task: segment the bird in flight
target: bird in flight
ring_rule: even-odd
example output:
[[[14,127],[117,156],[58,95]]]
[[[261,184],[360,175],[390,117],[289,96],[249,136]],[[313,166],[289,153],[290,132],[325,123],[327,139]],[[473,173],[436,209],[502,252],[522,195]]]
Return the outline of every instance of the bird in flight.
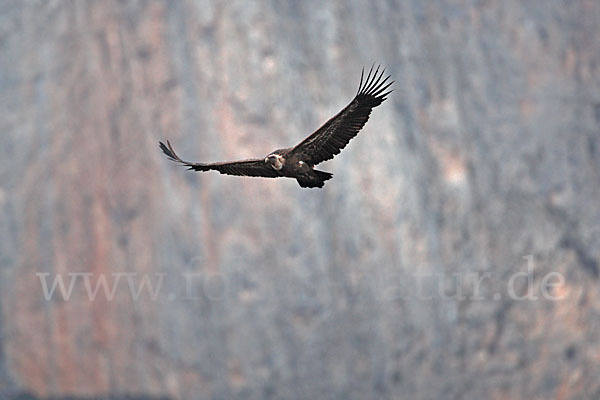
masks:
[[[245,176],[275,178],[282,177],[295,178],[302,188],[322,188],[325,182],[334,176],[327,172],[316,170],[314,166],[337,155],[363,127],[367,121],[373,108],[381,104],[393,90],[386,91],[394,81],[388,83],[389,75],[383,79],[385,70],[379,72],[380,66],[373,72],[373,65],[364,80],[364,67],[361,73],[361,79],[357,93],[353,100],[342,110],[309,136],[294,147],[275,150],[265,157],[226,162],[206,163],[198,163],[183,161],[175,152],[169,141],[159,143],[161,149],[168,158],[195,171],[207,171],[214,170],[223,174]]]

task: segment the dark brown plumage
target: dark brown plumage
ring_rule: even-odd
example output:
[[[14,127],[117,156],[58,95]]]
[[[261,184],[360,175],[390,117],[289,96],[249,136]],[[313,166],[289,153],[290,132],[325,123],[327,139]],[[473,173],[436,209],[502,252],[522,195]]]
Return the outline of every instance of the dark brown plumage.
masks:
[[[172,160],[186,166],[195,171],[205,171],[214,170],[223,174],[243,176],[266,177],[270,178],[283,177],[296,178],[301,187],[323,187],[325,181],[331,178],[333,174],[313,169],[314,166],[337,155],[362,128],[368,120],[372,109],[383,102],[392,90],[386,91],[394,81],[386,83],[391,76],[383,78],[385,69],[379,72],[379,66],[374,72],[372,67],[364,80],[364,68],[361,74],[361,79],[357,93],[349,105],[328,121],[316,131],[294,147],[285,149],[275,150],[264,158],[251,159],[229,162],[205,163],[195,163],[184,161],[177,156],[169,141],[165,144],[160,142],[160,149]]]

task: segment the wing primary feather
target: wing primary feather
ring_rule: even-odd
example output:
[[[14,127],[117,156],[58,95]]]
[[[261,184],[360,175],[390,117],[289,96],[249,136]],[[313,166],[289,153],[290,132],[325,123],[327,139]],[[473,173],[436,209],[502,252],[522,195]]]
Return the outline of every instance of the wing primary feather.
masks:
[[[159,142],[159,146],[160,148],[167,157],[172,160],[175,160],[172,153],[170,151],[167,147],[163,142]]]
[[[381,75],[380,74],[378,79],[377,76],[380,68],[380,65],[378,65],[378,66],[373,77],[373,82],[371,87],[375,86],[381,77]],[[377,82],[376,83],[376,79],[377,77]]]
[[[377,76],[379,69],[380,66],[378,65],[377,69],[375,70],[373,75],[371,81],[367,90],[369,90],[373,85]]]
[[[368,89],[369,83],[374,66],[374,63],[370,70],[366,80],[365,82],[365,86],[361,91],[362,94],[364,92],[367,87]]]
[[[382,101],[385,101],[386,100],[388,95],[394,91],[392,90],[389,91],[379,96],[379,99],[380,97]]]
[[[178,157],[169,141],[167,139],[167,144],[166,146],[163,142],[159,142],[159,145],[164,154],[170,159],[175,162],[181,163],[183,164],[190,165],[191,163],[186,162],[182,160],[182,159]]]
[[[371,77],[372,71],[372,66],[370,70],[369,69],[369,74],[368,74],[362,89],[361,92],[362,94],[368,88]]]
[[[364,94],[369,95],[373,95],[373,92],[378,89],[377,88],[380,84],[380,82],[382,78],[385,71],[383,71],[375,81],[375,77],[374,80],[374,81],[370,87],[368,92]]]
[[[391,76],[387,76],[383,81],[379,82],[378,83],[371,91],[369,94],[370,95],[377,97],[377,93],[380,92],[381,92],[381,90],[384,86],[390,77]]]
[[[377,98],[381,97],[381,93],[385,91],[388,88],[395,82],[393,81],[390,82],[384,86],[379,87],[372,95],[373,96]]]
[[[365,86],[361,93],[363,95],[368,95],[368,94],[371,90],[375,81],[376,80],[379,67],[378,68],[372,76],[370,76],[370,79]]]
[[[361,77],[357,93],[357,95],[360,93],[363,82],[364,71],[364,67],[363,65],[361,72]]]

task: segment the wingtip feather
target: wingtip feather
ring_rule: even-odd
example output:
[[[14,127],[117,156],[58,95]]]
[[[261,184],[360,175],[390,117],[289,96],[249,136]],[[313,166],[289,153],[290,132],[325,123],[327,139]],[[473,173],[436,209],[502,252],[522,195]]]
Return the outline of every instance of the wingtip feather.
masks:
[[[357,91],[357,95],[359,94],[362,88],[363,83],[364,71],[364,65],[361,70],[361,76],[359,86]]]
[[[362,68],[361,79],[357,96],[363,96],[372,97],[381,101],[385,100],[381,94],[392,85],[395,81],[388,82],[392,75],[385,75],[386,67],[382,68],[379,64],[376,69],[373,63],[365,80],[364,78],[364,67]],[[387,93],[388,95],[391,91]]]

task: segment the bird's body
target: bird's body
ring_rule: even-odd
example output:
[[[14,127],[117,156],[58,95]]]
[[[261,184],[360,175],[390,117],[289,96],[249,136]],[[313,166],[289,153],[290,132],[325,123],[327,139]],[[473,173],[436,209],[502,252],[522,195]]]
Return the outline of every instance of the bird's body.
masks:
[[[315,170],[314,166],[333,157],[341,151],[360,130],[368,120],[371,110],[383,102],[391,91],[384,92],[393,82],[387,83],[389,76],[382,80],[384,71],[379,74],[379,66],[374,73],[372,67],[363,85],[364,69],[357,94],[350,104],[328,121],[320,128],[297,145],[291,148],[279,149],[269,153],[266,157],[229,162],[207,163],[193,163],[184,161],[178,157],[168,140],[166,145],[160,141],[160,148],[170,159],[197,171],[204,171],[215,170],[223,174],[274,178],[281,177],[295,178],[301,187],[312,188],[316,187],[322,188],[325,181],[333,177],[331,173]]]
[[[302,153],[292,151],[293,148],[275,150],[265,158],[265,162],[270,163],[274,170],[278,171],[282,177],[296,178],[301,187],[305,187],[309,188],[316,187],[322,187],[325,181],[331,178],[332,174],[314,169],[309,160],[305,160]],[[270,156],[273,160],[268,160]]]

